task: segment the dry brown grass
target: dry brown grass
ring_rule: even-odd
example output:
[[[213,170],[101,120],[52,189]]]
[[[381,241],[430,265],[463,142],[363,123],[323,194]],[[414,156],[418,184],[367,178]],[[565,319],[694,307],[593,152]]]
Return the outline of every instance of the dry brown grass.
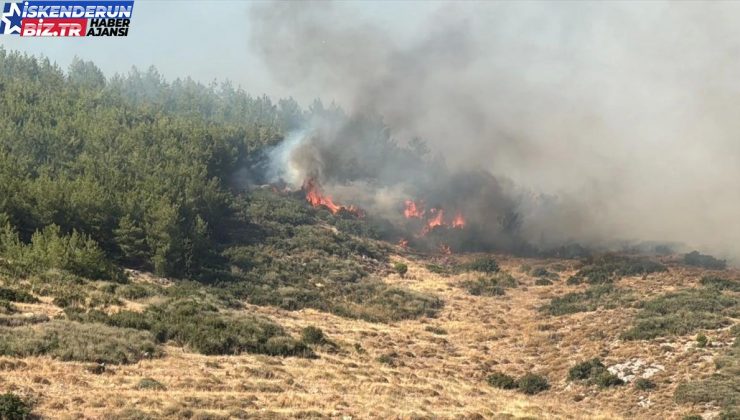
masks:
[[[296,336],[306,326],[318,326],[338,346],[317,347],[320,359],[282,358],[253,355],[231,356],[206,356],[184,352],[181,348],[165,347],[166,357],[124,366],[109,367],[102,375],[89,372],[89,364],[54,361],[48,358],[0,359],[0,391],[11,391],[37,399],[37,413],[53,418],[115,418],[144,412],[158,418],[228,418],[323,418],[539,418],[589,419],[634,418],[682,418],[691,408],[674,404],[673,391],[681,379],[697,379],[712,370],[712,357],[722,349],[694,347],[693,336],[647,342],[618,340],[619,333],[629,325],[633,310],[607,310],[556,317],[546,316],[536,309],[554,296],[582,289],[586,286],[565,286],[565,280],[574,270],[562,272],[552,286],[533,286],[534,279],[518,269],[523,264],[538,266],[548,262],[500,257],[502,269],[512,274],[522,284],[500,297],[473,297],[457,285],[474,274],[444,277],[425,271],[423,261],[395,258],[408,264],[409,272],[403,279],[393,273],[385,281],[440,296],[446,303],[438,317],[381,324],[348,319],[313,310],[286,311],[270,307],[248,306],[247,310],[270,316]],[[635,390],[631,385],[604,389],[566,382],[567,370],[577,362],[598,356],[609,365],[638,358],[649,364],[660,364],[666,369],[652,377],[659,387],[650,393]],[[620,280],[620,286],[634,288],[644,297],[695,285],[702,270],[671,267],[671,272]],[[495,370],[516,376],[531,370],[549,377],[552,389],[532,397],[487,386],[484,378]],[[165,390],[137,389],[137,383],[146,376],[164,384]],[[50,304],[20,305],[21,308],[54,315]],[[377,357],[394,351],[397,355],[392,365],[381,363]],[[441,327],[447,334],[441,335],[425,330],[429,326]]]

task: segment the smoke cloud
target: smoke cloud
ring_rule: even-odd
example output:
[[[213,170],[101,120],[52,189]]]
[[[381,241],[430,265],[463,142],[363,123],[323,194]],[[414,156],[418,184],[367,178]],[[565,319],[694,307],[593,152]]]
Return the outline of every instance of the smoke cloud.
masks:
[[[499,218],[515,210],[520,216],[519,235],[545,247],[576,241],[588,245],[607,245],[626,240],[679,242],[737,260],[740,255],[740,224],[735,222],[740,210],[740,143],[737,139],[740,110],[740,3],[593,2],[440,3],[422,24],[409,31],[402,20],[384,22],[362,19],[343,3],[282,2],[258,4],[251,9],[252,46],[270,70],[277,83],[300,92],[335,100],[353,114],[378,115],[390,127],[393,139],[423,138],[443,163],[407,167],[401,158],[389,162],[369,148],[360,123],[340,128],[322,120],[293,135],[272,157],[283,177],[289,168],[294,182],[307,175],[319,176],[333,192],[349,197],[354,192],[372,202],[364,205],[393,208],[392,202],[412,192],[450,203],[460,196],[477,197],[478,203],[470,206],[475,218]],[[373,175],[362,186],[362,170]],[[430,166],[447,174],[430,173]]]

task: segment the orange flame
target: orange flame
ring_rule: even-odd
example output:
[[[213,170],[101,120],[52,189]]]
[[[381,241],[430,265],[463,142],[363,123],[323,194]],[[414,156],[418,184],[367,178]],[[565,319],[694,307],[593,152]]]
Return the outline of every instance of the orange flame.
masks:
[[[337,213],[341,210],[345,210],[359,217],[364,217],[364,211],[357,206],[351,205],[347,207],[334,203],[331,196],[322,194],[320,186],[316,180],[312,178],[308,178],[303,185],[303,189],[306,193],[306,200],[314,207],[324,206],[333,214]]]
[[[466,222],[461,212],[459,211],[458,211],[453,219],[451,224],[453,228],[463,229],[465,226]]]
[[[401,238],[398,243],[398,245],[402,248],[407,249],[409,245],[409,241],[407,239],[403,238]]]
[[[435,216],[428,220],[426,225],[422,231],[422,235],[424,235],[436,227],[445,225],[444,218],[444,209],[431,208],[429,212]]]
[[[452,250],[451,249],[448,245],[444,244],[441,244],[439,247],[439,252],[445,255],[449,255],[452,254]]]
[[[405,200],[405,206],[404,215],[407,219],[412,218],[423,218],[424,212],[423,205],[412,200]]]

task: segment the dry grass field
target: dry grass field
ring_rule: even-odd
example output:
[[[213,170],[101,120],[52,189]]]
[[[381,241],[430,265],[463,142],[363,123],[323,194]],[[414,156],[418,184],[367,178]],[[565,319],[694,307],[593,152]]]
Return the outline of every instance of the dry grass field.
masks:
[[[408,264],[409,270],[404,279],[392,273],[384,281],[440,296],[446,305],[437,317],[382,324],[349,319],[313,310],[287,311],[265,306],[246,306],[246,310],[272,317],[296,336],[308,325],[321,328],[331,343],[315,347],[318,359],[270,357],[261,355],[205,356],[171,346],[165,347],[165,356],[127,365],[106,366],[103,372],[93,364],[57,361],[47,357],[0,358],[0,390],[30,397],[36,403],[34,413],[48,418],[129,419],[160,418],[353,418],[526,418],[607,419],[618,418],[663,419],[680,418],[690,413],[702,413],[708,418],[720,410],[709,405],[692,407],[674,402],[673,393],[680,380],[703,378],[712,372],[714,357],[732,342],[728,330],[712,331],[712,345],[700,349],[693,335],[648,341],[623,341],[618,335],[628,328],[635,309],[606,309],[560,316],[545,315],[537,309],[555,296],[586,288],[582,285],[566,285],[566,279],[574,272],[573,261],[533,260],[496,256],[502,269],[516,278],[520,286],[506,290],[505,296],[473,296],[459,285],[473,274],[442,276],[427,271],[424,259],[393,258]],[[650,392],[637,390],[631,382],[619,387],[601,388],[567,381],[568,370],[577,362],[598,357],[608,366],[625,364],[632,374],[651,378],[658,386]],[[641,299],[669,291],[695,287],[703,271],[669,264],[670,272],[624,278],[618,283],[636,290]],[[490,386],[485,377],[495,370],[515,376],[531,371],[548,377],[551,387],[548,391],[531,396]],[[557,266],[559,277],[550,285],[537,287],[522,266]],[[22,311],[52,315],[59,311],[47,303],[17,304]]]

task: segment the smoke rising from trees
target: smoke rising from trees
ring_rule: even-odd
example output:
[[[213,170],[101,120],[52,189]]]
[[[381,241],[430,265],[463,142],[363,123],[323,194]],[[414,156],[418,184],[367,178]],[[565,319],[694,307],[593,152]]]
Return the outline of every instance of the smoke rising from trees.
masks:
[[[500,183],[517,185],[505,197],[516,201],[523,219],[521,231],[530,240],[553,244],[576,240],[585,244],[608,244],[623,240],[672,240],[734,258],[740,256],[740,226],[734,221],[740,209],[740,194],[733,181],[740,178],[740,142],[736,142],[740,60],[740,6],[728,3],[485,3],[439,4],[439,10],[409,36],[401,27],[356,18],[342,3],[300,3],[257,4],[251,9],[252,47],[261,55],[277,83],[337,102],[354,114],[380,115],[396,140],[421,137],[451,170],[475,168],[495,174]],[[332,147],[343,147],[345,138],[335,138]]]

